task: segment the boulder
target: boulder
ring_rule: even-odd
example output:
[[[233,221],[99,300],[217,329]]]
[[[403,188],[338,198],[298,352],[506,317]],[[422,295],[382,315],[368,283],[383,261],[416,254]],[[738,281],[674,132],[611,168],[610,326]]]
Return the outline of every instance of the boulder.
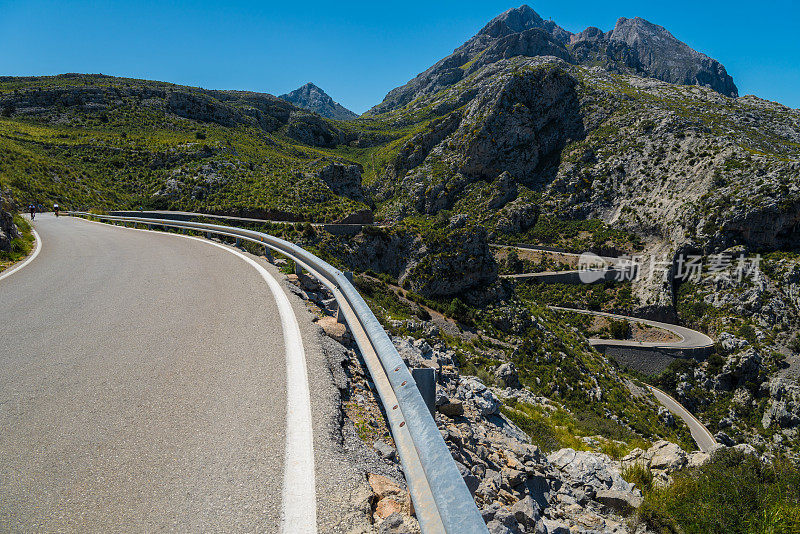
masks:
[[[507,362],[498,366],[494,373],[497,378],[505,387],[512,388],[520,388],[521,386],[516,368],[513,363]]]
[[[488,416],[499,412],[500,401],[484,384],[477,379],[473,378],[462,380],[459,386],[458,391],[460,396],[473,404],[481,416]]]
[[[576,451],[570,448],[565,448],[548,455],[548,460],[553,466],[557,467],[565,474],[574,481],[591,488],[594,492],[605,489],[613,489],[623,491],[632,491],[633,486],[622,478],[617,467],[611,458],[604,454],[580,451]]]
[[[518,524],[524,528],[527,532],[532,532],[536,529],[537,525],[541,518],[541,509],[538,503],[529,496],[526,495],[511,507],[511,512],[514,516]]]
[[[661,470],[663,471],[672,472],[682,468],[688,463],[687,454],[676,444],[662,440],[655,443],[651,449],[654,451],[649,465],[651,469]]]
[[[376,440],[373,444],[373,448],[378,454],[382,458],[390,461],[394,461],[396,459],[397,455],[395,448],[385,442],[381,440]]]

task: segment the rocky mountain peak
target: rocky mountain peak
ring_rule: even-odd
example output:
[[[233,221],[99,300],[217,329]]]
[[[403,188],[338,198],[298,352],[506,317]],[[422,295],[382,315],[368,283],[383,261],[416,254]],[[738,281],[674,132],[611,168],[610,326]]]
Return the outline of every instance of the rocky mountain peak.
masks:
[[[473,37],[446,57],[404,85],[389,92],[382,103],[372,109],[371,113],[380,113],[397,109],[422,96],[433,94],[456,83],[488,64],[518,56],[553,56],[574,64],[595,66],[602,65],[609,71],[653,78],[675,84],[707,86],[724,95],[733,97],[738,96],[738,91],[732,79],[720,63],[696,51],[677,39],[664,28],[638,17],[632,19],[620,18],[612,31],[606,32],[591,26],[576,36],[550,20],[545,20],[529,6],[524,5],[503,12],[493,19]]]
[[[672,83],[687,85],[705,85],[724,95],[738,97],[738,89],[724,67],[717,61],[695,50],[676,38],[667,29],[639,17],[628,19],[623,17],[619,19],[608,38],[613,47],[606,54],[617,58],[638,73]]]
[[[311,82],[309,82],[299,88],[287,94],[281,95],[280,98],[305,109],[313,111],[326,118],[341,120],[348,120],[356,118],[358,115],[334,101],[326,92]]]
[[[506,36],[515,33],[521,33],[533,29],[539,29],[544,31],[562,43],[568,42],[572,34],[559,26],[550,20],[545,20],[528,5],[523,5],[519,7],[507,10],[490,21],[476,36],[485,35],[496,38]]]

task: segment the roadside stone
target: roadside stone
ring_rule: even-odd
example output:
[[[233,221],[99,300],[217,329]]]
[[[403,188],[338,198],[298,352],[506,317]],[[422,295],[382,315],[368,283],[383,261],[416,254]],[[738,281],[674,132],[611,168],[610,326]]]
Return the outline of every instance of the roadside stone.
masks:
[[[405,523],[401,514],[395,512],[387,517],[378,527],[378,534],[413,534],[413,532]]]
[[[349,334],[346,326],[338,322],[335,317],[330,316],[326,316],[319,319],[317,323],[322,329],[324,333],[336,341],[345,345],[349,342]]]
[[[480,484],[480,480],[474,475],[470,472],[468,468],[459,462],[455,462],[471,494],[474,496]]]
[[[547,534],[570,534],[570,529],[562,523],[553,519],[543,518],[542,522],[546,530]]]
[[[518,531],[509,528],[503,524],[496,520],[491,520],[486,526],[490,534],[517,534]]]
[[[402,489],[397,483],[386,477],[378,474],[370,473],[368,476],[368,482],[378,501],[390,496],[401,494]]]
[[[535,529],[540,518],[541,511],[538,503],[529,496],[526,496],[512,506],[511,511],[519,525],[523,526],[528,531],[532,531]]]
[[[375,515],[382,519],[384,519],[395,513],[402,515],[410,515],[410,510],[407,503],[399,496],[389,496],[378,501],[375,511]]]

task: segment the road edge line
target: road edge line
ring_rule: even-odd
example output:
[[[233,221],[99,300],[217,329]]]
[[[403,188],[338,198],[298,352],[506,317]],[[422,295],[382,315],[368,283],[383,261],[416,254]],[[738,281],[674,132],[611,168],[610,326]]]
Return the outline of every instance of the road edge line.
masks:
[[[317,533],[317,519],[315,461],[313,447],[313,432],[307,366],[300,327],[290,301],[277,279],[261,265],[237,250],[204,238],[187,235],[116,226],[101,222],[91,221],[76,217],[87,222],[131,230],[185,238],[215,246],[239,257],[255,268],[267,283],[278,307],[284,338],[286,365],[286,433],[280,531],[285,534],[303,533],[312,534]],[[288,421],[296,421],[291,426]]]

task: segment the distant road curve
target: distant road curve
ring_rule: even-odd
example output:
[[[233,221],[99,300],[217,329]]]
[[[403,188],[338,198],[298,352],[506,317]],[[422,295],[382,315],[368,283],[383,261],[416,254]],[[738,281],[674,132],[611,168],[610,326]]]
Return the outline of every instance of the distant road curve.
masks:
[[[693,438],[701,451],[706,452],[710,452],[719,446],[711,432],[692,414],[676,400],[665,392],[653,386],[646,385],[660,403],[676,416],[683,420],[687,425]]]
[[[670,342],[641,342],[629,340],[613,340],[594,338],[589,338],[589,343],[595,347],[627,347],[646,350],[673,349],[687,350],[710,349],[714,344],[712,339],[701,332],[677,325],[633,317],[596,311],[554,306],[548,306],[551,310],[578,313],[634,322],[638,322],[669,331],[678,336],[681,340]],[[708,452],[714,449],[718,444],[709,430],[693,415],[676,400],[668,394],[653,386],[647,385],[658,401],[675,415],[686,423],[694,440],[702,452]]]
[[[612,281],[629,281],[636,277],[637,269],[628,259],[615,257],[570,253],[554,247],[521,244],[513,245],[489,244],[494,248],[505,249],[509,248],[529,252],[537,252],[554,256],[563,256],[576,259],[591,257],[594,263],[598,259],[605,263],[605,267],[596,267],[555,271],[547,271],[500,275],[500,278],[504,278],[525,281],[531,280],[539,283],[552,284],[560,283],[576,285]]]
[[[598,316],[619,320],[641,323],[671,332],[681,339],[677,341],[645,342],[638,341],[592,338],[588,341],[594,346],[613,346],[639,348],[670,349],[690,350],[697,349],[709,349],[714,346],[714,341],[704,333],[678,325],[645,319],[597,311],[555,306],[548,306],[552,310]]]

